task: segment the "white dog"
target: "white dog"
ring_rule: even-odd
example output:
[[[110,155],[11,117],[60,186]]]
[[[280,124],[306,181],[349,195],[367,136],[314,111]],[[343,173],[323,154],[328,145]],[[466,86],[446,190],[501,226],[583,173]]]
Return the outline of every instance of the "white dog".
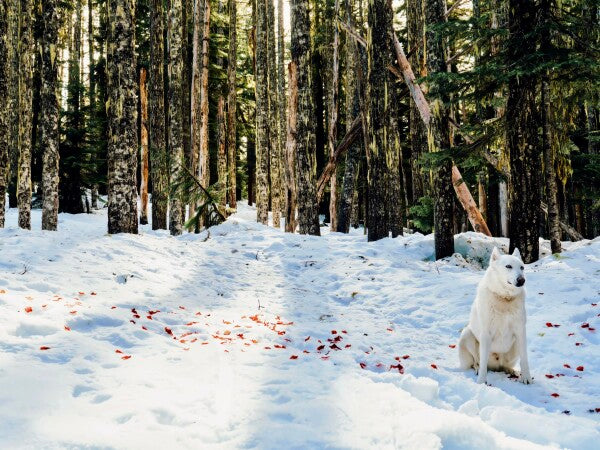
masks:
[[[525,288],[524,267],[519,250],[515,249],[512,255],[500,255],[498,249],[494,247],[487,271],[478,286],[477,295],[472,306],[469,324],[463,329],[459,343],[459,353],[460,365],[463,370],[474,368],[478,374],[477,383],[486,383],[487,370],[503,371],[512,375],[517,375],[514,368],[519,358],[521,368],[520,381],[526,384],[532,383],[528,362],[526,336]]]

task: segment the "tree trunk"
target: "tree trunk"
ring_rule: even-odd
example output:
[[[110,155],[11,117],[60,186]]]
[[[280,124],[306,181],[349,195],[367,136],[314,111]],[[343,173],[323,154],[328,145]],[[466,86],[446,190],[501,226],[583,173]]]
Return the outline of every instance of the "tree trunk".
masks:
[[[204,24],[202,36],[202,68],[200,98],[200,136],[199,171],[198,173],[200,182],[207,188],[210,184],[210,165],[209,142],[209,94],[208,89],[209,83],[209,53],[210,31],[211,8],[210,0],[205,0],[204,7],[203,18]]]
[[[236,180],[237,140],[237,119],[236,115],[237,109],[237,85],[236,81],[237,59],[237,9],[236,0],[229,0],[229,45],[228,68],[228,89],[227,112],[227,164],[228,176],[227,197],[230,208],[237,208],[236,190],[237,184]]]
[[[285,225],[285,231],[293,233],[295,231],[297,223],[296,218],[297,199],[295,173],[296,162],[295,160],[296,148],[298,97],[297,70],[294,63],[289,63],[289,97],[287,123],[287,136],[285,160],[286,178],[286,202]]]
[[[285,33],[283,0],[278,0],[277,35],[277,77],[278,99],[278,120],[279,146],[281,153],[281,203],[283,215],[287,217],[287,212],[283,211],[287,206],[288,185],[287,184],[287,172],[288,168],[286,163],[287,122],[286,113],[287,115],[286,79],[284,59],[285,59],[285,48],[284,37]]]
[[[143,224],[148,224],[148,174],[149,166],[148,143],[148,130],[147,126],[148,118],[148,108],[147,85],[147,71],[143,66],[140,70],[140,91],[141,127],[141,166],[140,189],[141,204],[140,223]]]
[[[399,116],[397,87],[391,80],[388,89],[388,93],[390,101],[387,128],[386,132],[388,141],[388,154],[387,159],[389,167],[388,184],[388,198],[387,203],[389,227],[393,238],[403,234],[403,229],[405,221],[405,214],[406,206],[405,201],[404,182],[401,153]],[[393,59],[390,47],[390,60],[394,60]]]
[[[420,117],[419,111],[413,97],[410,101],[409,124],[410,145],[411,153],[412,185],[412,204],[417,203],[421,197],[425,196],[429,190],[426,178],[423,174],[420,163],[420,156],[428,152],[427,137],[427,130]],[[411,0],[406,3],[407,8],[408,42],[409,50],[411,55],[410,62],[416,73],[415,75],[419,78],[426,76],[427,72],[425,54],[425,0]]]
[[[94,15],[93,0],[88,0],[88,53],[89,75],[89,108],[92,115],[96,109],[96,82],[94,74],[95,67],[94,52],[94,23],[93,19]],[[91,205],[92,209],[98,209],[98,183],[94,181],[91,187]],[[95,170],[98,170],[96,154],[91,154],[92,166]]]
[[[171,7],[169,16],[168,33],[169,77],[169,132],[168,136],[169,142],[170,166],[170,181],[171,185],[180,183],[183,175],[184,154],[183,145],[183,122],[182,111],[183,93],[182,89],[183,75],[182,36],[182,0],[171,0]],[[170,216],[169,227],[171,235],[176,236],[181,234],[184,220],[184,208],[181,191],[172,189],[170,201]]]
[[[218,175],[218,182],[220,186],[220,201],[219,203],[224,209],[226,204],[226,199],[228,179],[227,154],[226,143],[226,126],[224,109],[225,101],[223,96],[219,96],[217,114],[218,140],[218,151],[217,149],[218,161],[217,167]]]
[[[454,200],[452,192],[452,161],[447,157],[434,172],[434,231],[436,260],[452,255],[454,251],[454,240],[452,227],[453,221],[453,208]],[[440,33],[431,28],[445,22],[446,0],[426,0],[426,32],[427,49],[426,53],[428,74],[431,75],[446,71],[446,52],[444,46],[444,40]],[[447,106],[448,98],[439,82],[428,82],[428,92],[432,114],[430,127],[431,137],[429,145],[432,152],[448,151],[450,147],[450,133]]]
[[[333,22],[333,44],[332,67],[332,81],[329,109],[328,144],[330,159],[335,152],[337,133],[338,109],[339,60],[339,27],[338,23],[339,17],[339,0],[335,0],[335,4]],[[335,174],[331,177],[330,188],[330,203],[329,207],[330,217],[330,226],[332,231],[336,231],[338,227],[338,222],[337,207],[338,203],[337,178]]]
[[[60,26],[60,11],[57,0],[48,0],[43,3],[43,13],[44,28],[42,44],[42,75],[41,98],[41,126],[43,157],[42,183],[43,187],[42,230],[56,230],[58,222],[59,194],[59,103],[57,95],[59,86],[58,81],[58,72],[59,58],[57,57],[58,37]]]
[[[204,22],[204,0],[194,0],[194,20],[192,54],[192,65],[191,98],[190,104],[191,112],[191,124],[190,141],[191,145],[190,156],[190,170],[195,174],[199,174],[199,162],[201,147],[201,109],[202,73],[202,53]],[[190,204],[190,217],[194,215],[196,205]]]
[[[257,0],[256,19],[256,137],[257,144],[256,153],[256,175],[257,221],[266,225],[268,221],[269,194],[268,177],[269,147],[269,127],[268,121],[269,105],[268,88],[267,19],[267,0]]]
[[[8,185],[9,165],[9,133],[10,129],[9,122],[9,91],[8,87],[9,81],[9,62],[10,64],[8,22],[10,18],[8,9],[9,5],[5,0],[0,3],[0,98],[4,100],[0,104],[0,228],[3,228],[5,224],[5,210],[6,194]]]
[[[135,2],[131,0],[114,0],[109,3],[109,26],[107,66],[109,99],[108,106],[109,137],[108,148],[108,232],[111,234],[123,232],[130,233],[137,233],[138,227],[136,184],[137,158],[137,116],[135,42]]]
[[[149,134],[152,186],[152,230],[167,229],[168,179],[168,159],[166,149],[164,72],[164,19],[163,0],[151,0],[150,26],[152,30],[150,34],[150,59],[149,82]]]
[[[278,117],[279,113],[278,98],[276,50],[275,25],[274,0],[267,0],[267,53],[269,105],[269,114],[268,112],[270,170],[271,186],[271,203],[273,226],[279,229],[282,206],[281,198],[282,166],[281,156],[282,150],[279,145],[279,122]]]
[[[509,90],[506,109],[506,122],[508,149],[510,156],[511,183],[509,194],[510,221],[509,226],[510,252],[518,248],[525,263],[531,263],[539,260],[539,223],[540,201],[540,155],[538,141],[538,129],[536,103],[536,76],[522,73],[518,75],[513,75],[509,80]],[[536,3],[532,0],[509,0],[509,38],[507,56],[509,62],[519,61],[536,46],[536,37],[532,36],[536,22]]]
[[[32,133],[33,57],[34,46],[33,37],[33,0],[20,0],[19,23],[18,55],[19,59],[19,85],[18,89],[19,103],[19,131],[18,135],[19,151],[17,192],[18,212],[18,224],[20,228],[31,229],[31,167]]]
[[[18,161],[19,155],[19,55],[18,51],[19,33],[19,18],[20,0],[10,0],[7,4],[7,8],[8,12],[7,16],[8,22],[7,28],[8,36],[8,102],[9,138],[9,180],[8,184],[9,202],[9,208],[17,208]]]
[[[297,70],[298,101],[297,110],[296,145],[296,173],[299,233],[304,234],[320,235],[318,208],[316,197],[316,165],[314,119],[315,115],[312,93],[312,85],[310,60],[310,22],[308,0],[291,0],[290,4],[291,12],[291,59]]]

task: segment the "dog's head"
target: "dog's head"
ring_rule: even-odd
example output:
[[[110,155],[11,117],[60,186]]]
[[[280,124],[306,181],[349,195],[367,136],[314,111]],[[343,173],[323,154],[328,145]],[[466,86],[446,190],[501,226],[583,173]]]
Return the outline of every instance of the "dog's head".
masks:
[[[508,292],[516,292],[522,289],[523,285],[525,284],[524,267],[519,250],[515,248],[512,255],[501,255],[497,248],[495,246],[491,255],[489,267],[494,273],[496,279]]]

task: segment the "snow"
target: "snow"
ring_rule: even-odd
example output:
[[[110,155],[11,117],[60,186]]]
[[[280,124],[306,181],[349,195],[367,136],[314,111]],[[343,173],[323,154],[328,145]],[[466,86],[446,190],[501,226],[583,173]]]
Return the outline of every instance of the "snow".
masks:
[[[428,449],[447,448],[596,448],[600,435],[600,341],[600,271],[600,239],[571,244],[559,258],[550,255],[527,267],[528,342],[534,385],[525,386],[497,372],[488,375],[490,386],[476,384],[474,371],[459,371],[456,345],[492,246],[508,246],[508,241],[467,233],[456,236],[457,255],[434,263],[432,237],[417,234],[370,243],[359,229],[347,236],[322,229],[323,237],[292,235],[255,223],[255,209],[241,204],[240,211],[223,224],[199,235],[189,234],[176,238],[143,226],[139,235],[107,235],[105,210],[89,215],[60,215],[58,232],[40,232],[40,211],[33,210],[33,232],[16,229],[16,210],[8,210],[7,228],[0,231],[0,447],[5,448],[390,448]]]

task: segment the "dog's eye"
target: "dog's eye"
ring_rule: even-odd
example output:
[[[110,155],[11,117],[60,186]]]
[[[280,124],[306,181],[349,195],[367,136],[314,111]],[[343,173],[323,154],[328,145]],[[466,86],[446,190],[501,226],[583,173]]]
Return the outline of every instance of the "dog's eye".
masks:
[[[519,268],[522,270],[524,270],[524,267],[522,266]]]
[[[512,269],[512,265],[506,265],[506,268],[511,269]]]

